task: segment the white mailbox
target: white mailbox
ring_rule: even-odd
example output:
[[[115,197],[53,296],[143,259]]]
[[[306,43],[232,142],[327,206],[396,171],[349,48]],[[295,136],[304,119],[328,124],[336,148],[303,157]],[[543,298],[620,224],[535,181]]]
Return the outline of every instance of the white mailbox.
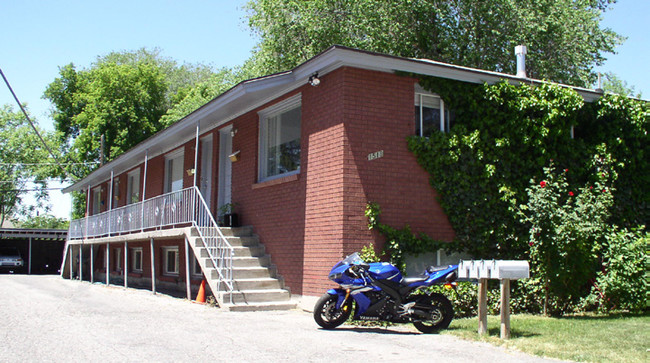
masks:
[[[458,277],[468,279],[520,279],[529,277],[529,265],[527,261],[515,260],[461,260],[458,267]]]
[[[501,287],[501,301],[500,305],[501,315],[501,339],[510,339],[510,309],[509,305],[510,293],[510,280],[516,279],[529,278],[529,265],[527,261],[519,260],[460,260],[458,267],[458,278],[467,279],[475,279],[479,280],[478,302],[478,313],[479,321],[478,334],[487,334],[487,291],[488,279],[499,279]]]

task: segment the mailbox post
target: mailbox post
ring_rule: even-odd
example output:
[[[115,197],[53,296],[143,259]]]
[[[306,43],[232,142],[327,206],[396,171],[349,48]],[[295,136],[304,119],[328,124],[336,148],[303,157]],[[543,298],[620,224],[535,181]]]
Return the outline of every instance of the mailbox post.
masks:
[[[458,277],[466,279],[476,279],[479,281],[478,302],[478,334],[482,335],[487,333],[487,287],[488,279],[500,279],[501,299],[500,303],[501,319],[500,335],[502,339],[510,339],[510,309],[509,305],[510,293],[510,280],[515,279],[529,278],[529,265],[527,261],[507,260],[461,260],[458,269]]]

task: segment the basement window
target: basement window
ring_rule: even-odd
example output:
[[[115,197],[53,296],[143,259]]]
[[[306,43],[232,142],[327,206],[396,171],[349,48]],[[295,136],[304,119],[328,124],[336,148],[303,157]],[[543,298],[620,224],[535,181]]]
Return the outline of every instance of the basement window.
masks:
[[[178,247],[163,247],[163,273],[166,275],[179,275],[179,251]]]
[[[259,182],[298,173],[300,169],[301,143],[301,96],[297,95],[276,105],[270,107],[260,112],[260,132],[259,139],[260,143],[259,158]]]
[[[132,272],[142,272],[143,250],[142,248],[133,248],[131,253],[131,268]]]

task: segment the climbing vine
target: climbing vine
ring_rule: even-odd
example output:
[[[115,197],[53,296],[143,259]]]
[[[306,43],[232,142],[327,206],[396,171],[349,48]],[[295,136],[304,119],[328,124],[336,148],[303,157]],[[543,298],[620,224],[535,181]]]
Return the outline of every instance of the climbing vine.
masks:
[[[566,213],[579,206],[586,211],[593,207],[583,186],[598,184],[599,174],[593,172],[593,157],[600,154],[612,162],[618,177],[608,190],[612,201],[607,203],[606,219],[599,222],[607,227],[590,237],[605,249],[588,252],[592,262],[599,259],[600,263],[583,263],[580,268],[590,265],[593,273],[583,273],[583,277],[594,276],[599,264],[607,264],[608,255],[606,239],[609,231],[618,227],[632,229],[647,224],[650,219],[650,140],[648,134],[650,108],[647,102],[609,94],[588,103],[574,90],[547,82],[536,86],[510,84],[503,82],[492,85],[477,85],[440,78],[409,75],[418,79],[421,86],[441,96],[446,105],[455,114],[449,133],[435,133],[426,137],[408,137],[408,148],[416,155],[418,162],[430,175],[430,182],[456,234],[453,243],[440,242],[423,235],[415,235],[408,226],[398,229],[380,223],[379,218],[381,211],[378,205],[369,202],[366,212],[370,228],[378,230],[386,239],[385,250],[404,271],[405,256],[443,249],[449,252],[467,252],[478,258],[530,259],[535,236],[531,237],[531,220],[523,221],[517,208],[530,202],[530,181],[548,177],[549,168],[571,171],[561,174],[563,188],[574,193],[581,191],[577,204],[560,205]],[[531,311],[538,311],[543,302],[522,284],[522,307]],[[571,303],[589,291],[588,281],[573,281],[585,290],[569,293]],[[567,311],[569,304],[562,304],[558,310]],[[557,299],[561,294],[556,294],[549,299]],[[550,238],[557,238],[559,234],[552,234]]]

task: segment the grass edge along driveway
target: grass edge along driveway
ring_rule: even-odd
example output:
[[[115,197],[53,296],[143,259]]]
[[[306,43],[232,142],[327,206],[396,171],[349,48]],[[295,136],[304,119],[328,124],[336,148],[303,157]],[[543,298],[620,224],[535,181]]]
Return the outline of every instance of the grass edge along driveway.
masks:
[[[453,321],[449,329],[442,332],[466,339],[483,341],[539,356],[566,360],[596,362],[650,362],[650,314],[646,313],[634,315],[611,314],[607,315],[595,315],[587,314],[557,318],[534,315],[511,315],[511,339],[504,341],[499,338],[500,320],[498,316],[488,316],[488,335],[481,337],[477,334],[478,322],[477,318],[458,319]]]

